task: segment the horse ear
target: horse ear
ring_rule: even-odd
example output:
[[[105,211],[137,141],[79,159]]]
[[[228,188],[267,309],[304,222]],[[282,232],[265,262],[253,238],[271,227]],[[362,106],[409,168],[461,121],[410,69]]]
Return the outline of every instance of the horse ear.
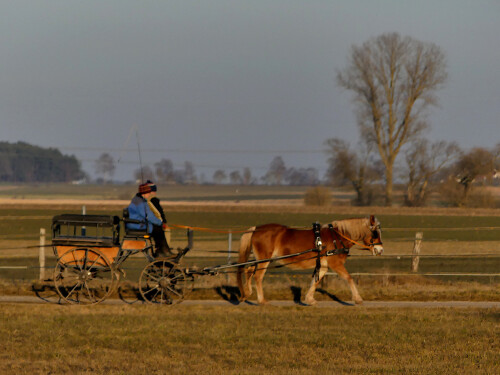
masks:
[[[370,215],[370,225],[373,226],[376,224],[376,219],[374,215]]]

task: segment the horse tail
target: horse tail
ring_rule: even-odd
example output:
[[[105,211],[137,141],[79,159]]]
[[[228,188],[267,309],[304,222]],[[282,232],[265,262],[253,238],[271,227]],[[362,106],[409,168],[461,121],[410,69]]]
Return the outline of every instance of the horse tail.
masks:
[[[257,227],[251,227],[242,235],[240,240],[239,255],[238,262],[243,263],[248,261],[252,248],[252,239],[253,233]],[[245,291],[243,283],[242,275],[245,269],[245,266],[239,266],[237,270],[237,281],[241,296],[241,300],[246,300],[249,296]]]

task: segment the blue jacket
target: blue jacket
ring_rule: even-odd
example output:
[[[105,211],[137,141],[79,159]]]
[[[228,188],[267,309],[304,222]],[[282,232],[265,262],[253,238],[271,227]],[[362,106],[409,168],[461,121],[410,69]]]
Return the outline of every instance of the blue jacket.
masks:
[[[137,230],[142,230],[146,229],[146,223],[147,225],[147,232],[151,233],[153,229],[153,225],[162,226],[162,220],[158,219],[151,210],[148,205],[146,200],[140,195],[136,195],[132,200],[128,207],[129,217],[130,219],[142,221],[143,223],[139,224],[131,223],[127,223],[126,225],[128,229]]]

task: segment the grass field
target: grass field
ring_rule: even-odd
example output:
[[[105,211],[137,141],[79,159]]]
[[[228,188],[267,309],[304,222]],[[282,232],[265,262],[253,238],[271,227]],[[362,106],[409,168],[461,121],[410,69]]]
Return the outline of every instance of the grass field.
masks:
[[[0,360],[0,374],[184,374],[188,373],[209,374],[450,374],[494,374],[500,372],[500,312],[496,310],[456,309],[365,309],[361,307],[326,308],[229,306],[225,307],[188,306],[179,305],[167,310],[151,306],[113,306],[71,307],[48,305],[16,305],[2,304],[0,308]]]

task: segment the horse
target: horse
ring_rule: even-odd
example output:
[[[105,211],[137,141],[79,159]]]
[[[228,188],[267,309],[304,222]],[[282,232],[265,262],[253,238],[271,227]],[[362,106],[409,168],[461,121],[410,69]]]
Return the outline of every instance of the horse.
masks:
[[[318,226],[316,233],[310,229],[295,229],[279,224],[266,224],[250,228],[241,236],[239,252],[239,263],[247,263],[252,251],[256,259],[256,263],[247,267],[240,265],[237,271],[237,281],[240,292],[240,302],[247,300],[252,292],[252,276],[255,280],[258,304],[267,304],[263,291],[262,284],[264,276],[272,258],[289,257],[276,261],[293,269],[306,269],[315,268],[310,287],[305,297],[305,303],[309,305],[315,305],[314,294],[317,286],[329,268],[333,270],[342,278],[346,280],[351,290],[353,299],[356,304],[362,304],[363,301],[352,278],[347,271],[344,266],[350,248],[355,245],[361,246],[365,250],[371,251],[373,255],[381,255],[383,250],[380,223],[373,215],[369,217],[361,218],[354,218],[334,221],[328,225]],[[242,281],[245,274],[245,282]]]

